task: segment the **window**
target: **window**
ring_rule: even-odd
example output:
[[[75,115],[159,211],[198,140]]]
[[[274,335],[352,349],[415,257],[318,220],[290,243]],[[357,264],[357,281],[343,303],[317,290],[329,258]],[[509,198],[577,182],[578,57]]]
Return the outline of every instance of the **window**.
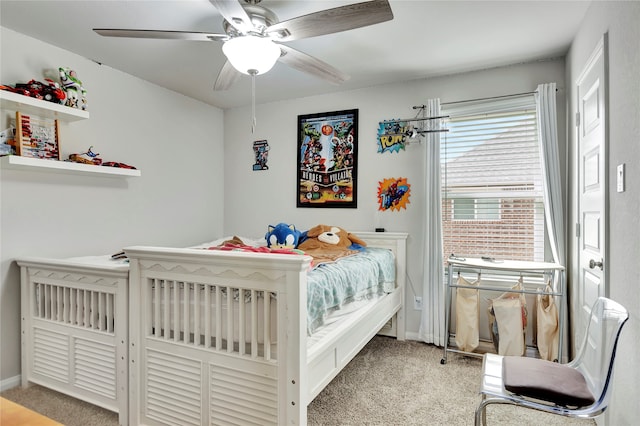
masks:
[[[441,141],[442,193],[443,230],[445,258],[454,253],[459,256],[474,257],[489,256],[501,259],[544,261],[544,244],[545,238],[543,192],[536,112],[533,95],[498,100],[466,102],[448,106],[443,104],[442,113],[449,116],[446,126],[450,131],[443,134]]]
[[[459,198],[457,199],[452,199],[452,220],[500,220],[500,199],[479,199]]]

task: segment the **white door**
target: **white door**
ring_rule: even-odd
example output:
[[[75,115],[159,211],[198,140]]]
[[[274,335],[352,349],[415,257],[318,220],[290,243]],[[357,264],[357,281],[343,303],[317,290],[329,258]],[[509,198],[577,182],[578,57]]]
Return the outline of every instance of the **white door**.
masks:
[[[607,144],[606,99],[607,94],[606,69],[606,57],[607,40],[605,34],[594,51],[576,83],[578,107],[578,114],[576,120],[578,143],[578,218],[577,233],[578,266],[572,295],[577,297],[572,305],[578,310],[573,314],[576,344],[581,344],[591,307],[598,297],[608,295],[607,278],[607,222],[606,218],[607,182]]]

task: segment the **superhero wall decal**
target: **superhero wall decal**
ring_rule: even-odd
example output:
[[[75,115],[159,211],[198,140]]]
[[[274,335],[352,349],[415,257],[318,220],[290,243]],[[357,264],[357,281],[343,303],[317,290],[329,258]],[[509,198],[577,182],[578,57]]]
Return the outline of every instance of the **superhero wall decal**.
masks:
[[[410,185],[407,181],[407,178],[388,178],[379,182],[378,193],[379,210],[383,211],[388,210],[395,210],[399,211],[402,208],[406,209],[407,204],[409,203],[410,191]]]

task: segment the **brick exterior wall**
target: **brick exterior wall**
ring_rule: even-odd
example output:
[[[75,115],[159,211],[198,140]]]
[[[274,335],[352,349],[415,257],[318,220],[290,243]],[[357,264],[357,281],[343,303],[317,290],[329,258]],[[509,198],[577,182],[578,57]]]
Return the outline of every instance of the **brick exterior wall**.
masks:
[[[489,256],[500,259],[535,261],[534,230],[542,224],[535,224],[536,218],[533,199],[502,199],[500,205],[500,220],[452,220],[452,200],[444,199],[442,205],[444,249],[445,260],[450,254],[454,253],[458,256],[475,257]]]

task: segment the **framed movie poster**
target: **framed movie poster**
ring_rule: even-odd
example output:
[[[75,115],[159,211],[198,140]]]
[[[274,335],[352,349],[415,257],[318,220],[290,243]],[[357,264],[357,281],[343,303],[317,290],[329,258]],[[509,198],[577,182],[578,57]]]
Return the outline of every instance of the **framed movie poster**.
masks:
[[[297,168],[298,174],[297,207],[324,207],[357,208],[357,191],[358,109],[348,110],[298,116]]]

